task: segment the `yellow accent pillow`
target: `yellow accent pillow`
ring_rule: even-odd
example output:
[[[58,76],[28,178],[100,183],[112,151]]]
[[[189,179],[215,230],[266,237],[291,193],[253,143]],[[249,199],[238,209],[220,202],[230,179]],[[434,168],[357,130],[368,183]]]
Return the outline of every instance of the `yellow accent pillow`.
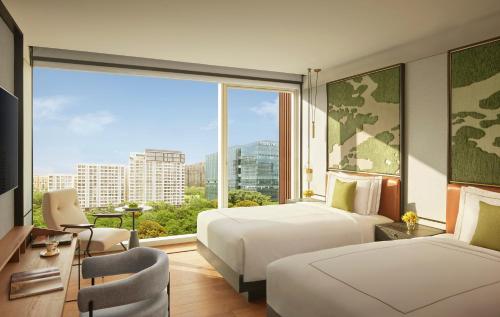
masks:
[[[473,237],[471,241],[471,245],[478,246],[494,250],[500,251],[500,206],[496,206],[488,204],[484,202],[480,201],[480,207],[477,226]]]
[[[357,183],[356,181],[350,182],[344,182],[336,179],[333,196],[332,203],[332,207],[352,212],[354,208],[354,203]]]

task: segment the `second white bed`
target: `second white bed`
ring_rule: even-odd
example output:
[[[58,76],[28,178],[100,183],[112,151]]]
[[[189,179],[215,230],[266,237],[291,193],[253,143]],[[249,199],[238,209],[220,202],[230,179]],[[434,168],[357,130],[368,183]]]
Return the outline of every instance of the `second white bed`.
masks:
[[[338,316],[374,316],[395,317],[410,316],[414,317],[439,316],[500,316],[500,306],[498,302],[500,291],[500,252],[470,245],[449,236],[444,236],[380,242],[332,249],[297,255],[279,260],[268,266],[267,293],[267,302],[270,308],[268,316],[294,317],[311,316],[317,317]]]

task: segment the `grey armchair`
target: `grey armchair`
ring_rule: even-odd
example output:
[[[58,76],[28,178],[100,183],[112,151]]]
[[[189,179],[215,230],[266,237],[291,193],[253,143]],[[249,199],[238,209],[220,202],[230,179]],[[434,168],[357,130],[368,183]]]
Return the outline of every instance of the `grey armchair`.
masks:
[[[117,254],[91,257],[83,259],[82,266],[82,278],[91,278],[94,285],[94,278],[121,274],[134,273],[127,278],[80,289],[77,300],[80,316],[109,317],[129,316],[140,317],[164,317],[169,315],[169,262],[167,254],[157,249],[139,247]]]

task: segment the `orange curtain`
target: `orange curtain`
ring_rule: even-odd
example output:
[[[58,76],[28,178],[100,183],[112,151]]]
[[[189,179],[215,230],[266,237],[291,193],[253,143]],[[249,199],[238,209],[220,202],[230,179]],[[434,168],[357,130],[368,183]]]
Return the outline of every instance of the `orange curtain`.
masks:
[[[291,93],[279,93],[279,203],[281,204],[285,203],[291,197]]]

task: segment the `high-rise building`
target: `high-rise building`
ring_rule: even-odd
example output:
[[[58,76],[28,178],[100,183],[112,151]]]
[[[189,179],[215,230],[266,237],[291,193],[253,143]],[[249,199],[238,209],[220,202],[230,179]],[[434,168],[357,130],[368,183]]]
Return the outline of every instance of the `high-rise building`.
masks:
[[[77,176],[76,185],[80,206],[83,208],[99,208],[122,203],[126,200],[126,171],[125,166],[121,165],[93,164],[77,164]]]
[[[68,174],[53,174],[49,175],[45,175],[41,176],[36,174],[33,179],[33,190],[43,192],[52,191],[70,188],[75,188],[75,176]]]
[[[212,200],[217,199],[218,191],[218,153],[212,153],[205,156],[205,195],[207,199]]]
[[[257,141],[252,143],[244,145],[230,147],[228,150],[228,184],[229,190],[235,189],[239,189],[251,191],[256,191],[269,196],[274,200],[278,199],[279,187],[279,149],[278,142],[274,141]],[[206,188],[205,190],[207,199],[217,199],[217,153],[213,153],[206,156],[205,166],[206,180]]]
[[[237,177],[238,181],[234,188],[252,191],[256,191],[266,195],[271,196],[273,200],[277,200],[279,192],[279,147],[278,142],[272,141],[259,141],[241,146],[241,152],[237,153],[236,157],[239,167],[237,171]]]
[[[205,185],[205,164],[204,162],[200,162],[198,163],[187,165],[185,166],[186,186],[191,187],[189,186],[204,187]]]
[[[158,202],[163,201],[173,205],[181,205],[184,201],[185,179],[185,154],[178,151],[146,149],[144,153],[131,153],[129,159],[128,189],[129,197],[129,201],[144,203],[150,201]]]
[[[48,188],[48,176],[44,175],[42,176],[38,175],[34,175],[33,178],[33,191],[37,192],[46,192]]]

